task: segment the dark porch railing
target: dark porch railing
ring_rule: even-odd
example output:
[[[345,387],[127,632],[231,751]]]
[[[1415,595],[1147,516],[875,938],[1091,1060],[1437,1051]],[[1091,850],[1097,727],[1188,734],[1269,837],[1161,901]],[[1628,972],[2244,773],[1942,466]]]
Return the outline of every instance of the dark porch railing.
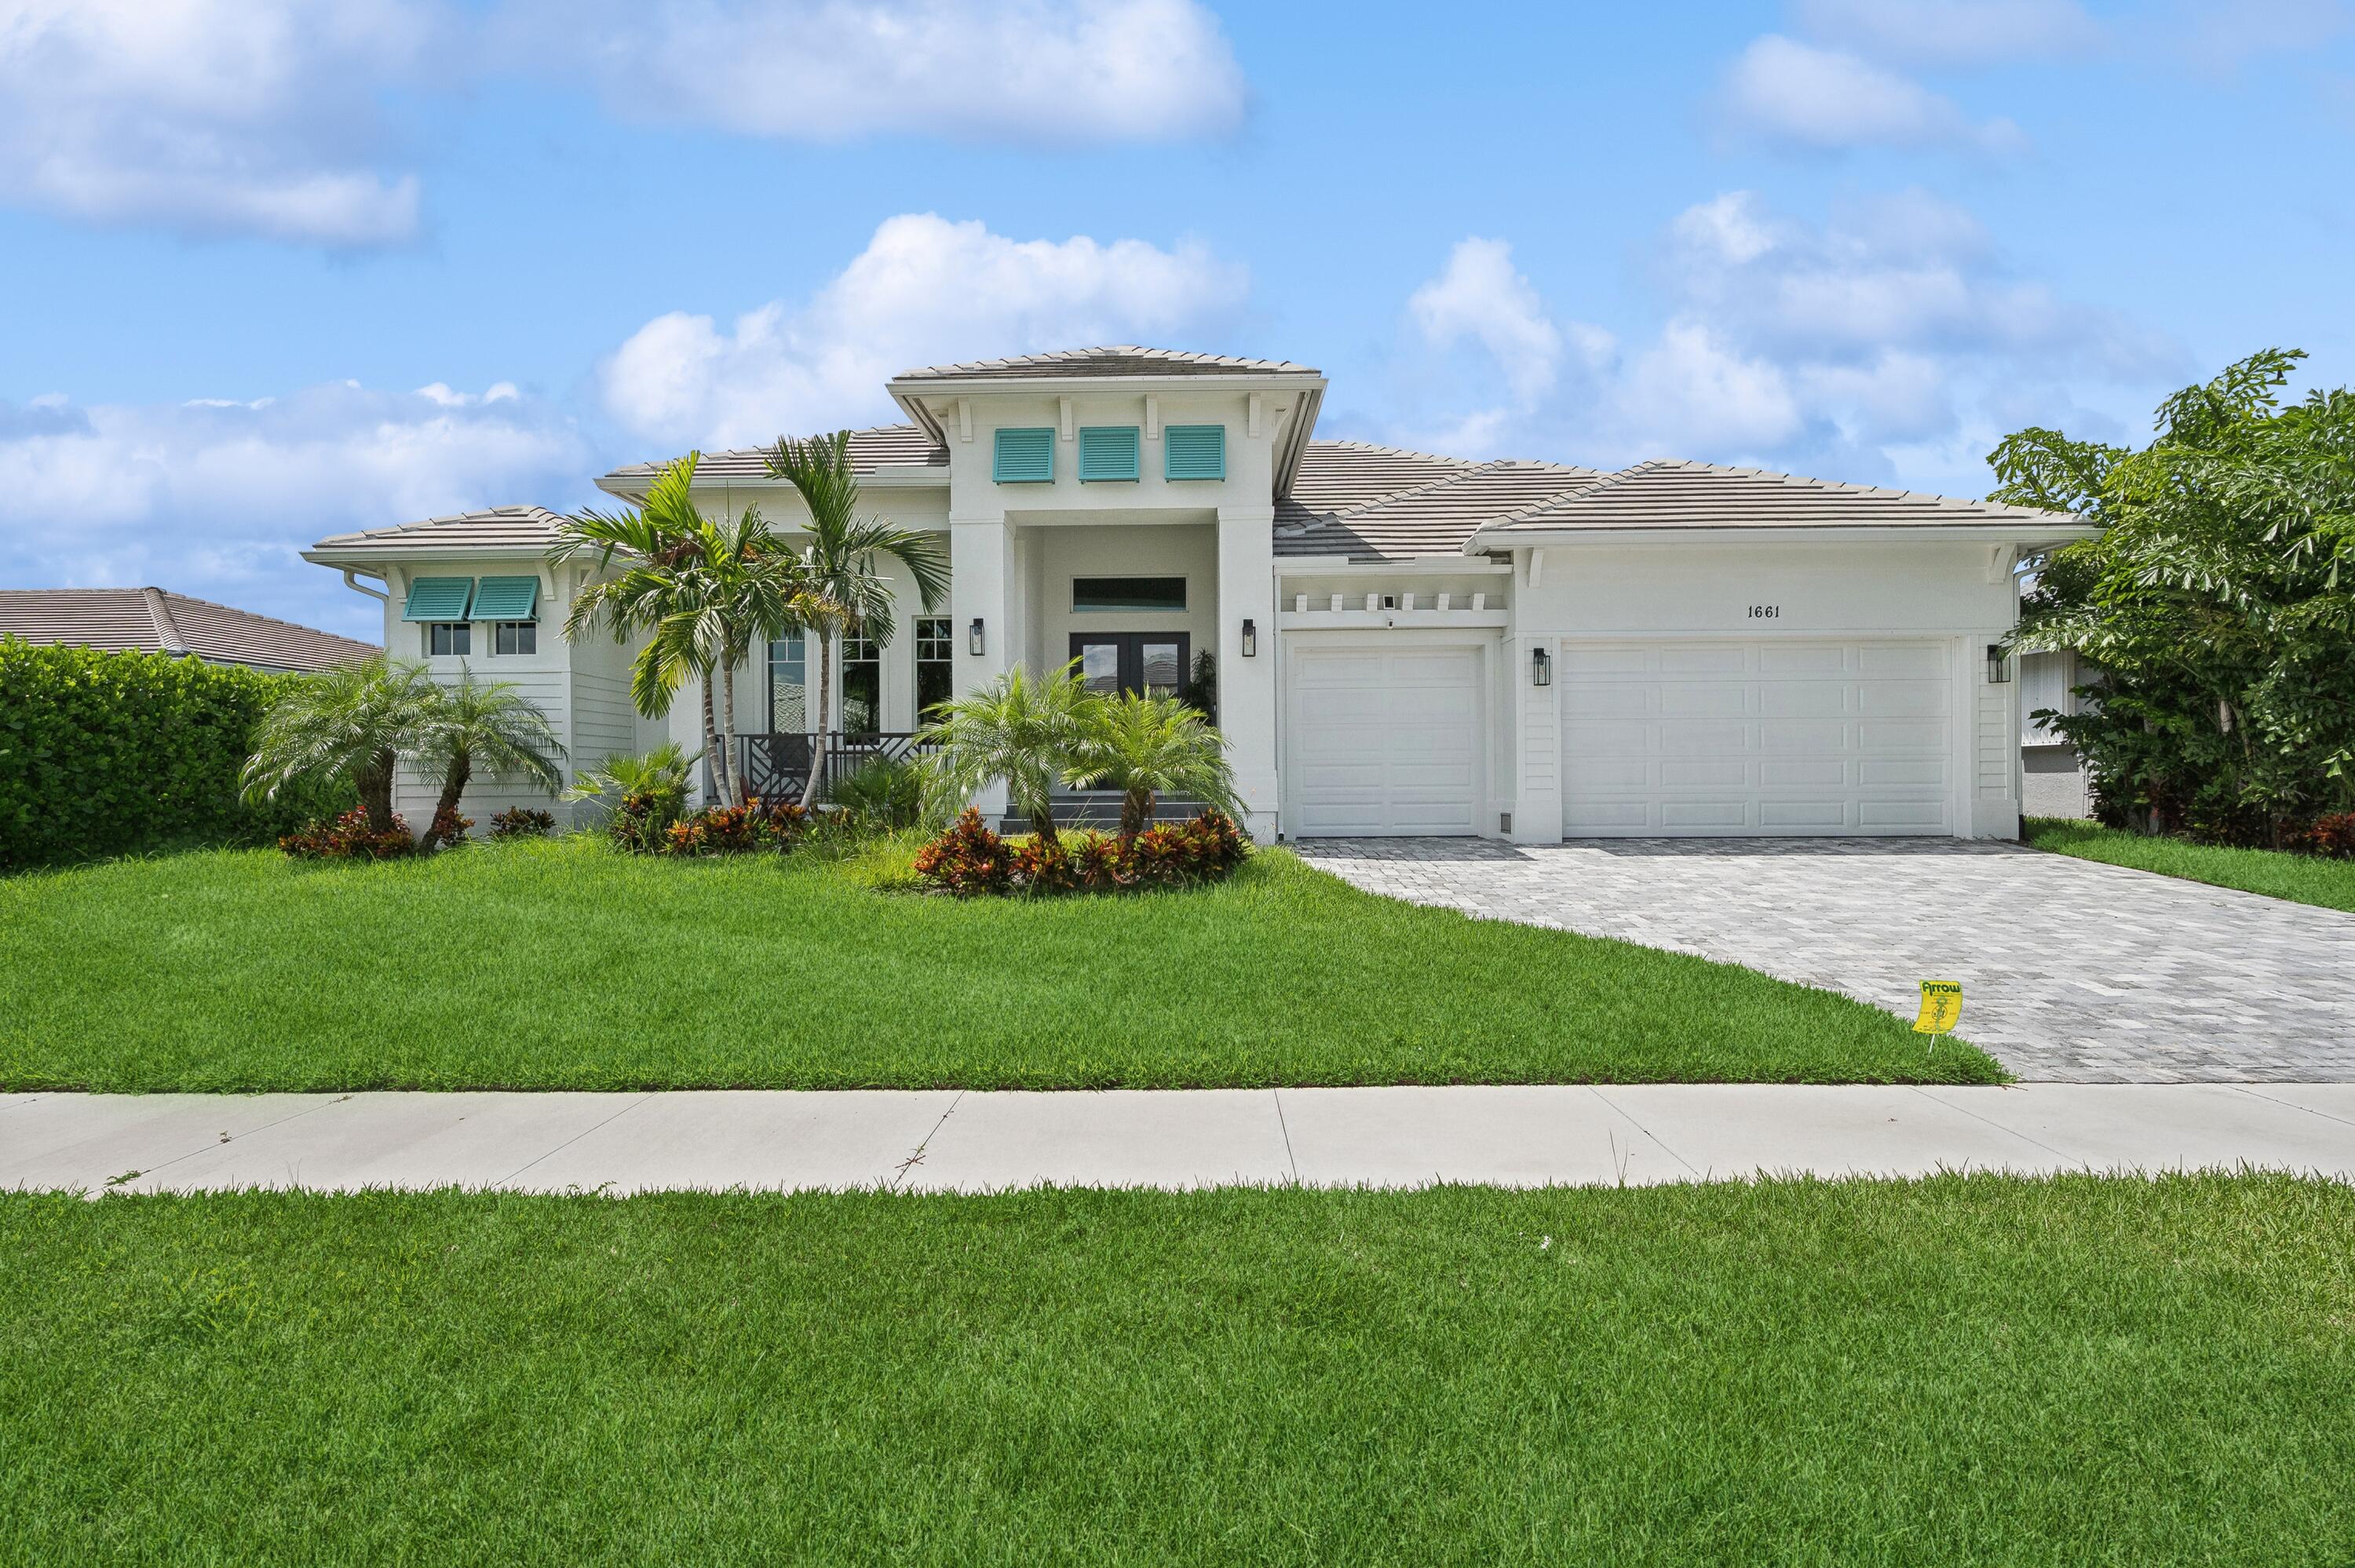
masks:
[[[772,732],[739,734],[729,737],[731,758],[745,794],[770,800],[797,799],[807,786],[818,737],[815,733]],[[906,732],[832,732],[827,735],[823,767],[828,782],[879,758],[903,762],[934,748]]]

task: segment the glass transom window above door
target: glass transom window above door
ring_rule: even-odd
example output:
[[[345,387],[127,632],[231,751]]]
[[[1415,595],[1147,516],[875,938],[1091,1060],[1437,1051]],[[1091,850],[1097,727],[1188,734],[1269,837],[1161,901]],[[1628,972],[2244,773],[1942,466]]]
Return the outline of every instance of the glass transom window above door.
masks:
[[[1185,611],[1188,604],[1188,579],[1183,577],[1091,577],[1072,579],[1072,608],[1075,612],[1116,611],[1136,612]]]
[[[1079,675],[1091,692],[1108,696],[1129,693],[1174,697],[1185,685],[1188,668],[1189,637],[1185,633],[1139,632],[1082,632],[1071,634],[1071,656],[1079,662]]]

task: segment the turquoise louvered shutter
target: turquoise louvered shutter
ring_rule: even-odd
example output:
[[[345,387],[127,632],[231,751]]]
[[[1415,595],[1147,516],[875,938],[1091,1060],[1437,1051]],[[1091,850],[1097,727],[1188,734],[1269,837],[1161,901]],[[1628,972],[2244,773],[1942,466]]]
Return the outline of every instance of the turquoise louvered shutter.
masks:
[[[471,620],[485,621],[518,621],[534,620],[539,579],[537,576],[484,577],[476,588]]]
[[[1165,429],[1165,477],[1170,481],[1224,479],[1224,425],[1171,425]]]
[[[1056,435],[1052,428],[1031,429],[1000,429],[996,431],[994,480],[1000,483],[1050,482],[1053,477],[1053,455]]]
[[[454,622],[468,620],[468,606],[475,581],[471,577],[435,577],[413,578],[404,607],[402,620],[411,622]]]
[[[1136,427],[1084,427],[1078,430],[1079,454],[1079,478],[1083,482],[1136,481],[1141,477],[1140,432]]]

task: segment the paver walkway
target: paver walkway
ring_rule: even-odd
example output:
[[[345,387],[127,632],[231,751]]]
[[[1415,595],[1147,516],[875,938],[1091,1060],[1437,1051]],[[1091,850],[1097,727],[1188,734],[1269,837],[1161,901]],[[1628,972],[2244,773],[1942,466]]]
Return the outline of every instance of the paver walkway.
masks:
[[[2002,843],[1939,840],[1614,840],[1534,847],[1466,839],[1307,840],[1295,846],[1311,861],[1364,888],[1407,900],[1693,953],[1848,994],[1912,1018],[1923,979],[1960,980],[1966,988],[1962,1033],[2025,1079],[2090,1082],[2355,1082],[2355,916]]]
[[[2355,1086],[2037,1086],[2017,1088],[1650,1085],[1617,1086],[1473,1086],[1142,1092],[771,1091],[203,1096],[44,1095],[0,1097],[0,1188],[142,1192],[299,1187],[330,1191],[456,1186],[545,1192],[870,1187],[967,1192],[1056,1183],[1179,1188],[1239,1182],[1411,1186],[1443,1181],[1512,1185],[1653,1183],[1797,1171],[1832,1177],[1989,1170],[2023,1173],[2257,1166],[2355,1179]]]

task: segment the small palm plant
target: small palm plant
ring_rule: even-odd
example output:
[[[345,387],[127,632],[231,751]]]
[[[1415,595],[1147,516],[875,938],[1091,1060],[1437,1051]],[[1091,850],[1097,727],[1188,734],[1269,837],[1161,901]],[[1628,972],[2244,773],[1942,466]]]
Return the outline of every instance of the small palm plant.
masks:
[[[879,557],[890,556],[909,573],[928,612],[949,592],[949,561],[938,536],[858,515],[858,486],[848,454],[848,431],[805,440],[781,437],[765,456],[768,473],[793,484],[809,513],[805,540],[799,552],[801,620],[819,636],[816,734],[803,807],[815,804],[825,779],[834,641],[847,635],[860,635],[879,649],[889,641],[894,625],[893,593],[879,565]]]
[[[1194,707],[1180,700],[1130,693],[1114,699],[1097,698],[1086,716],[1087,724],[1073,761],[1072,782],[1085,786],[1118,788],[1124,791],[1119,833],[1124,841],[1133,839],[1151,823],[1156,794],[1188,795],[1238,821],[1243,815],[1220,734]]]
[[[395,771],[401,755],[416,747],[423,717],[436,700],[436,690],[422,666],[377,657],[309,676],[293,684],[261,718],[240,780],[247,800],[274,799],[282,788],[299,779],[346,779],[355,787],[372,834],[394,830],[392,797]]]
[[[462,663],[457,683],[437,686],[431,700],[422,705],[416,729],[415,756],[421,766],[441,772],[442,782],[430,833],[454,819],[461,796],[477,768],[495,779],[519,779],[555,793],[563,786],[561,765],[564,750],[542,711],[511,682],[481,682]]]
[[[926,805],[936,815],[946,816],[994,780],[1006,782],[1011,812],[1028,819],[1043,844],[1060,845],[1051,807],[1054,789],[1067,781],[1092,729],[1091,709],[1101,701],[1087,691],[1073,662],[1053,675],[1033,680],[1018,665],[986,686],[937,706],[919,740],[935,748],[921,758]]]
[[[623,840],[641,849],[659,841],[660,835],[684,814],[690,771],[700,754],[688,755],[677,742],[668,742],[644,753],[608,756],[595,767],[579,771],[575,783],[559,795],[565,802],[602,799],[613,809],[613,827]]]

